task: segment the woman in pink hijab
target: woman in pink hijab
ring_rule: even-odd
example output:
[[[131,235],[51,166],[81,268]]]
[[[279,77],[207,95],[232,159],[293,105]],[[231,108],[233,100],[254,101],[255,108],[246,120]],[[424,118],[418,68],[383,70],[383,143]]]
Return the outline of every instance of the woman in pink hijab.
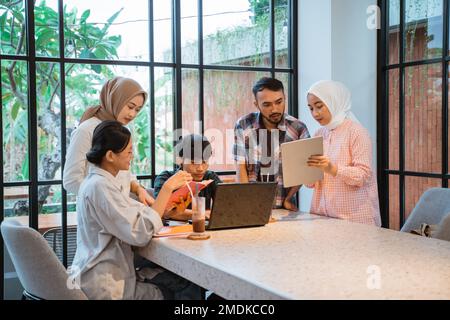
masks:
[[[314,192],[311,208],[312,213],[323,215],[369,225],[381,226],[376,175],[372,166],[372,145],[369,133],[359,122],[351,111],[351,93],[342,83],[331,81],[320,81],[312,86],[308,93],[308,105],[313,117],[322,127],[316,132],[315,136],[322,136],[324,140],[324,154],[311,157],[308,162],[309,166],[321,169],[324,173],[324,179],[313,184]]]

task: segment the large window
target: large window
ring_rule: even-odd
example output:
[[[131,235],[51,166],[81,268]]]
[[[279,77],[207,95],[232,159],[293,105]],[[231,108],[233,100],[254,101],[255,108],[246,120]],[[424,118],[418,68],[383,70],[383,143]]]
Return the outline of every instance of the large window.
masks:
[[[2,201],[0,220],[10,217],[19,217],[35,229],[45,230],[53,220],[53,226],[62,228],[61,246],[67,249],[67,221],[72,221],[76,214],[75,195],[66,193],[62,186],[62,172],[71,135],[86,107],[98,104],[99,89],[106,80],[116,75],[134,78],[150,93],[148,101],[136,120],[130,125],[135,143],[133,171],[145,186],[151,187],[155,176],[165,169],[174,169],[173,150],[176,129],[182,128],[185,133],[202,133],[213,137],[213,144],[216,149],[214,162],[211,167],[229,179],[234,174],[230,155],[232,141],[227,134],[239,117],[254,110],[251,87],[258,78],[265,75],[276,76],[284,82],[288,96],[289,113],[297,116],[297,96],[292,94],[297,88],[297,48],[296,21],[297,1],[283,0],[137,0],[99,1],[73,0],[0,0],[0,38],[1,102],[2,185],[0,189]],[[66,249],[62,261],[67,265]]]
[[[449,14],[449,0],[387,0],[382,2],[384,17],[381,59],[382,66],[380,94],[380,142],[378,150],[379,158],[380,198],[386,225],[393,229],[400,229],[423,193],[428,189],[434,187],[448,187],[449,171],[449,72],[450,64],[449,37]]]

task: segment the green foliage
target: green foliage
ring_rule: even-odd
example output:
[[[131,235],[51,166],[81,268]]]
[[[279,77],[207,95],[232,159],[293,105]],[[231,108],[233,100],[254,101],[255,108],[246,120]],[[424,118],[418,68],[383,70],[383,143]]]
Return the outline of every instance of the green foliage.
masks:
[[[248,0],[250,8],[253,14],[252,21],[254,24],[259,25],[263,24],[268,25],[270,20],[270,0]],[[275,2],[275,14],[276,18],[288,11],[285,9],[289,4],[289,0],[279,0]]]
[[[28,179],[28,171],[27,142],[28,136],[27,93],[28,83],[27,64],[23,62],[15,62],[3,60],[1,66],[3,129],[3,148],[5,156],[5,171],[9,172],[8,180],[21,180]],[[121,10],[115,13],[108,19],[107,23],[100,28],[87,22],[90,13],[89,9],[78,16],[76,8],[70,11],[64,6],[65,25],[64,30],[66,37],[66,56],[71,55],[80,58],[106,59],[111,60],[117,59],[117,48],[121,43],[121,36],[108,36],[109,28],[118,16]],[[85,65],[66,65],[66,102],[68,106],[73,106],[68,113],[73,116],[79,118],[87,106],[98,103],[98,86],[103,82],[114,75],[110,67],[91,64]],[[1,36],[0,53],[13,55],[26,54],[25,21],[23,2],[0,1],[0,19]],[[35,34],[36,56],[58,57],[60,53],[58,33],[59,18],[58,12],[47,6],[45,1],[41,1],[35,8]],[[50,63],[38,63],[36,67],[38,116],[50,113],[59,116],[60,88],[61,75],[59,65]],[[60,144],[59,137],[51,133],[60,131],[60,122],[54,124],[57,128],[51,131],[40,125],[38,146],[40,155],[47,155],[60,151],[56,148]],[[69,52],[67,48],[71,49],[70,43],[74,44],[73,51]]]
[[[4,166],[8,181],[20,181],[28,179],[28,111],[27,107],[28,93],[28,78],[26,62],[17,62],[2,60],[1,67],[3,130],[3,148],[5,156]],[[110,28],[123,10],[118,10],[103,24],[94,24],[89,22],[90,10],[79,12],[77,8],[69,9],[64,5],[64,53],[65,57],[104,60],[118,60],[117,51],[122,42],[121,35],[110,35]],[[87,107],[98,104],[99,90],[104,81],[115,76],[114,69],[108,65],[88,64],[65,64],[66,104],[66,124],[69,129],[77,122]],[[8,55],[26,55],[25,13],[23,1],[10,1],[0,0],[0,53]],[[59,120],[61,73],[59,63],[36,63],[36,81],[38,118],[51,114]],[[45,0],[35,4],[35,43],[37,56],[60,57],[59,30],[59,16],[57,11],[47,5]],[[135,151],[135,173],[151,173],[150,162],[149,111],[147,106],[140,114],[134,123]],[[59,139],[60,124],[58,121],[49,128],[39,122],[38,137],[38,144],[40,167],[45,156],[59,153],[61,141]],[[155,87],[160,88],[166,85],[172,78],[169,74],[156,80]],[[159,148],[171,153],[172,146],[157,137],[156,142]],[[166,106],[158,106],[165,110]]]

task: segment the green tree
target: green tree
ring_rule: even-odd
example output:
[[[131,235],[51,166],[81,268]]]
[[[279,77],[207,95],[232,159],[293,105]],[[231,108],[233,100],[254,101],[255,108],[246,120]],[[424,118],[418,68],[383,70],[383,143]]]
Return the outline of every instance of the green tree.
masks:
[[[4,120],[3,127],[3,149],[7,168],[11,172],[21,172],[10,179],[28,180],[27,133],[28,128],[27,105],[28,72],[27,64],[14,60],[3,60],[1,65],[2,99]],[[36,63],[36,83],[38,114],[39,177],[43,180],[52,180],[61,165],[61,121],[60,117],[61,85],[61,75],[59,65],[52,63]],[[110,17],[102,28],[86,22],[90,14],[89,9],[79,14],[76,9],[70,11],[64,6],[64,25],[66,56],[85,58],[112,60],[118,58],[117,49],[121,43],[121,36],[108,36],[108,29],[120,13],[120,10]],[[66,66],[64,77],[66,76],[67,104],[74,107],[73,116],[79,118],[87,106],[97,103],[97,87],[106,79],[112,77],[113,73],[108,66],[71,64]],[[26,40],[24,6],[23,1],[9,1],[1,0],[0,5],[0,50],[3,54],[26,55]],[[35,7],[36,55],[55,57],[59,56],[58,29],[58,13],[42,1]],[[40,187],[38,199],[41,207],[49,194],[50,186]],[[16,214],[27,211],[26,204],[22,202],[22,209],[18,208]],[[24,159],[20,164],[13,159]],[[67,136],[70,136],[70,129]]]

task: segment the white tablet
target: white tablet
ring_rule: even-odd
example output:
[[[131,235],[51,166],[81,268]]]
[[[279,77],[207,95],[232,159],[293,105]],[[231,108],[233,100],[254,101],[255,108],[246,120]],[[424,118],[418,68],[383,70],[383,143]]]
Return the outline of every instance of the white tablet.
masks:
[[[323,155],[323,137],[316,137],[314,138],[304,139],[286,143],[281,145],[281,153],[284,187],[286,188],[306,184],[310,184],[323,179],[323,171],[317,168],[311,167],[308,166],[307,162],[310,156],[315,155]]]

